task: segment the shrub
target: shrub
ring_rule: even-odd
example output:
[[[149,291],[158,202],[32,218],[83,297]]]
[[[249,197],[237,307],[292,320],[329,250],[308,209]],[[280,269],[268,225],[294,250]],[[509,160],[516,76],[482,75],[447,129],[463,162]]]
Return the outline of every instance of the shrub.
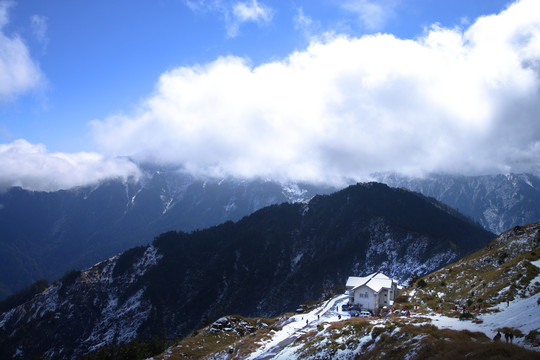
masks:
[[[508,254],[509,253],[505,252],[500,255],[498,260],[498,264],[501,265],[505,263],[507,256],[508,258]]]
[[[372,339],[376,339],[377,337],[385,331],[385,328],[381,327],[373,327],[371,335]]]
[[[526,342],[530,344],[535,345],[539,342],[540,342],[540,332],[539,332],[536,330],[531,330],[525,337]]]
[[[139,246],[128,250],[121,254],[116,263],[113,269],[112,277],[115,278],[123,274],[130,269],[133,264],[140,258],[142,257],[147,247]]]
[[[60,281],[61,282],[63,286],[67,286],[72,285],[81,274],[82,272],[79,270],[69,270],[71,271],[67,271]]]
[[[418,279],[417,286],[417,287],[422,288],[424,288],[427,284],[425,280],[424,279],[420,279],[419,281]]]
[[[408,301],[408,297],[404,295],[401,295],[399,296],[394,299],[394,303],[407,303]]]

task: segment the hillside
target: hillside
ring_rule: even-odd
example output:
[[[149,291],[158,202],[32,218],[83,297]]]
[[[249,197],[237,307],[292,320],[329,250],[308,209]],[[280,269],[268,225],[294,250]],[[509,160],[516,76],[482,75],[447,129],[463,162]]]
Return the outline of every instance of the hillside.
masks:
[[[83,269],[135,246],[148,245],[156,235],[170,230],[191,231],[217,225],[228,220],[236,221],[263,207],[277,203],[305,200],[319,193],[329,192],[328,189],[299,184],[282,184],[266,181],[245,181],[230,179],[199,179],[178,172],[148,170],[145,176],[136,182],[108,181],[97,186],[50,192],[29,191],[19,188],[12,188],[0,194],[0,300],[40,279],[57,280],[69,270]]]
[[[94,351],[108,344],[128,343],[131,338],[149,339],[155,336],[171,339],[188,334],[195,329],[226,314],[240,314],[246,316],[272,316],[295,309],[307,299],[317,299],[343,285],[348,276],[379,269],[404,281],[415,273],[425,274],[458,259],[487,244],[494,236],[444,205],[416,193],[376,183],[355,185],[331,195],[315,197],[306,203],[274,205],[260,210],[236,223],[230,222],[191,234],[171,232],[158,236],[151,246],[135,248],[81,272],[72,272],[30,301],[0,316],[0,355],[7,358],[20,351],[26,356],[46,354],[60,359]],[[29,338],[37,340],[31,343],[24,341]]]
[[[188,232],[217,225],[229,220],[237,221],[259,209],[273,204],[304,201],[318,194],[329,194],[337,189],[327,186],[267,181],[259,179],[246,180],[230,178],[221,179],[197,178],[173,169],[165,169],[150,165],[142,166],[144,175],[136,181],[108,181],[94,186],[51,192],[30,191],[19,188],[12,188],[0,193],[0,300],[41,279],[56,281],[70,269],[83,269],[135,246],[148,245],[156,235],[171,230]],[[393,187],[404,187],[441,201],[456,209],[496,234],[512,227],[538,221],[540,217],[540,177],[536,174],[521,174],[474,176],[431,175],[424,178],[410,178],[387,174],[373,177],[379,181]]]
[[[459,261],[432,273],[418,280],[413,295],[413,301],[419,301],[431,308],[443,307],[444,311],[451,311],[454,306],[483,307],[514,300],[520,298],[527,298],[540,293],[540,283],[536,280],[540,272],[537,266],[531,263],[540,258],[540,222],[529,225],[515,227],[501,234],[485,248],[470,255]]]
[[[154,356],[154,360],[171,359],[333,359],[453,359],[461,358],[490,359],[539,359],[540,352],[540,223],[512,229],[502,234],[483,249],[459,261],[427,275],[417,281],[423,286],[406,288],[399,298],[398,308],[404,307],[413,313],[410,317],[394,314],[381,318],[352,318],[340,307],[347,302],[347,296],[339,295],[312,307],[305,313],[296,314],[290,313],[269,319],[252,319],[235,316],[227,316],[179,341],[160,356]],[[498,343],[492,340],[498,331],[512,331],[515,337],[510,345],[506,343],[504,337]],[[459,320],[463,315],[463,305],[475,320]],[[454,310],[456,305],[460,307],[459,311]],[[105,348],[100,354],[107,353]]]

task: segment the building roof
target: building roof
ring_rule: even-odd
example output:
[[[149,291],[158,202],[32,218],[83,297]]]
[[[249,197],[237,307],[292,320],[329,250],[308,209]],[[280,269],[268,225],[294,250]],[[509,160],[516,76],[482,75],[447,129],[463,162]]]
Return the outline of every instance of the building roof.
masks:
[[[355,289],[362,286],[367,286],[375,292],[379,292],[383,288],[392,288],[392,282],[396,281],[383,274],[379,272],[377,272],[364,277],[349,277],[346,284],[346,288],[354,290]]]

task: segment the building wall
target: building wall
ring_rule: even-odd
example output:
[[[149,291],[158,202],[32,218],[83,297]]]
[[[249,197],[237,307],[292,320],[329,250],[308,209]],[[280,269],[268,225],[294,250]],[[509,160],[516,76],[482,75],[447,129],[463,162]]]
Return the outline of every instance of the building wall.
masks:
[[[390,302],[388,301],[393,300],[391,297],[391,292],[387,289],[383,288],[379,293],[378,306],[381,307],[385,306],[389,306]]]
[[[357,306],[361,306],[363,309],[374,310],[376,302],[376,297],[374,293],[370,288],[366,286],[361,286],[363,287],[358,288],[354,291],[353,304]]]

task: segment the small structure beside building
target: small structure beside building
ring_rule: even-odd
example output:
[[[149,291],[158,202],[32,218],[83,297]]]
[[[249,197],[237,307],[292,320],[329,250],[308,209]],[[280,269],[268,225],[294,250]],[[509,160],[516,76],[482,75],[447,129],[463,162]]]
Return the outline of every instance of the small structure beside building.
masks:
[[[380,308],[393,306],[393,301],[398,292],[398,282],[379,272],[377,272],[365,277],[349,277],[347,281],[346,286],[349,296],[349,305],[358,307],[375,313]]]

